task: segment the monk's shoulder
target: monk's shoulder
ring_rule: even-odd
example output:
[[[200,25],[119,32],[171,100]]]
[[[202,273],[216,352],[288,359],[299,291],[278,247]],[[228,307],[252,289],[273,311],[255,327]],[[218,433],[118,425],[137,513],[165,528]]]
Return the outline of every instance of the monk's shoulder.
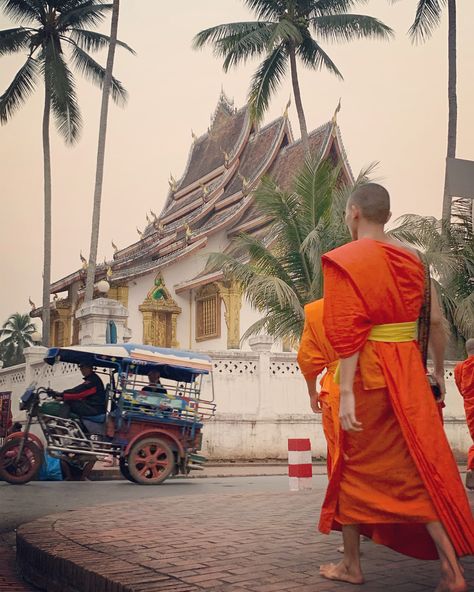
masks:
[[[322,314],[323,306],[323,299],[319,299],[308,303],[304,306],[305,317],[308,319],[313,318]]]
[[[362,239],[364,240],[358,240],[347,243],[323,255],[323,260],[329,260],[341,265],[347,264],[364,259],[372,254],[380,253],[374,241]]]

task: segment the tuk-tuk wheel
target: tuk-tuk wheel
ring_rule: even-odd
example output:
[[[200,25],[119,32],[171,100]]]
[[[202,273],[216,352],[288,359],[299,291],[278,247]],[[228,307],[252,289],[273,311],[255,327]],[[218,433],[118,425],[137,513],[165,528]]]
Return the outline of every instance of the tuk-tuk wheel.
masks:
[[[128,465],[128,463],[125,457],[120,457],[119,462],[119,468],[121,473],[123,477],[133,483],[136,483],[135,479],[131,477]]]
[[[27,483],[36,477],[43,461],[43,455],[41,449],[33,442],[29,440],[24,440],[22,453],[18,462],[16,460],[20,445],[23,440],[23,437],[8,440],[0,450],[0,479],[12,484],[22,485]]]
[[[132,447],[126,460],[128,465],[128,470],[132,479],[138,484],[149,485],[156,485],[162,483],[169,476],[173,473],[175,463],[174,454],[167,442],[161,439],[152,437],[148,437],[138,441]]]

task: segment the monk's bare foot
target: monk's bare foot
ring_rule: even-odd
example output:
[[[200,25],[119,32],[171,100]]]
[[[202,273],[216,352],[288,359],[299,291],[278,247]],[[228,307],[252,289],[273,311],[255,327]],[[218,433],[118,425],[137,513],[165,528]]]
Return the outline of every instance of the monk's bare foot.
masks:
[[[353,566],[348,566],[342,561],[337,564],[327,564],[320,566],[320,575],[325,578],[331,580],[347,582],[353,584],[364,584],[364,579],[362,573],[359,567]]]
[[[442,579],[434,592],[467,592],[468,590],[467,584],[463,578],[458,578],[455,580]]]

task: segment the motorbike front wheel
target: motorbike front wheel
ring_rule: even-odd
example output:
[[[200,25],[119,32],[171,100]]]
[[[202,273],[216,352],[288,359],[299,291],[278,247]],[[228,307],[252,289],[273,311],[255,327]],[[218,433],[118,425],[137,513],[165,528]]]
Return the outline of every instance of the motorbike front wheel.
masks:
[[[20,485],[25,484],[34,479],[37,475],[43,461],[43,455],[41,449],[33,442],[29,440],[25,441],[23,437],[19,437],[7,441],[4,446],[0,449],[0,479],[12,484]],[[22,453],[18,459],[18,453],[21,445],[23,445]]]

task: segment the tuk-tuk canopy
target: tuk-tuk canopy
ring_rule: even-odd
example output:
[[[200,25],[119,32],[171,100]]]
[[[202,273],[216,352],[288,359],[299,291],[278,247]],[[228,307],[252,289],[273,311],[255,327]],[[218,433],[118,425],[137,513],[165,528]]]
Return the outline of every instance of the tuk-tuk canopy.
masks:
[[[153,369],[157,369],[163,378],[178,381],[193,382],[197,375],[209,374],[212,369],[212,363],[210,357],[204,354],[181,350],[162,348],[140,344],[125,343],[84,346],[74,346],[59,348],[50,348],[44,360],[48,364],[52,365],[59,361],[69,363],[82,364],[104,368],[114,368],[120,371],[130,370],[137,374],[146,375]]]

